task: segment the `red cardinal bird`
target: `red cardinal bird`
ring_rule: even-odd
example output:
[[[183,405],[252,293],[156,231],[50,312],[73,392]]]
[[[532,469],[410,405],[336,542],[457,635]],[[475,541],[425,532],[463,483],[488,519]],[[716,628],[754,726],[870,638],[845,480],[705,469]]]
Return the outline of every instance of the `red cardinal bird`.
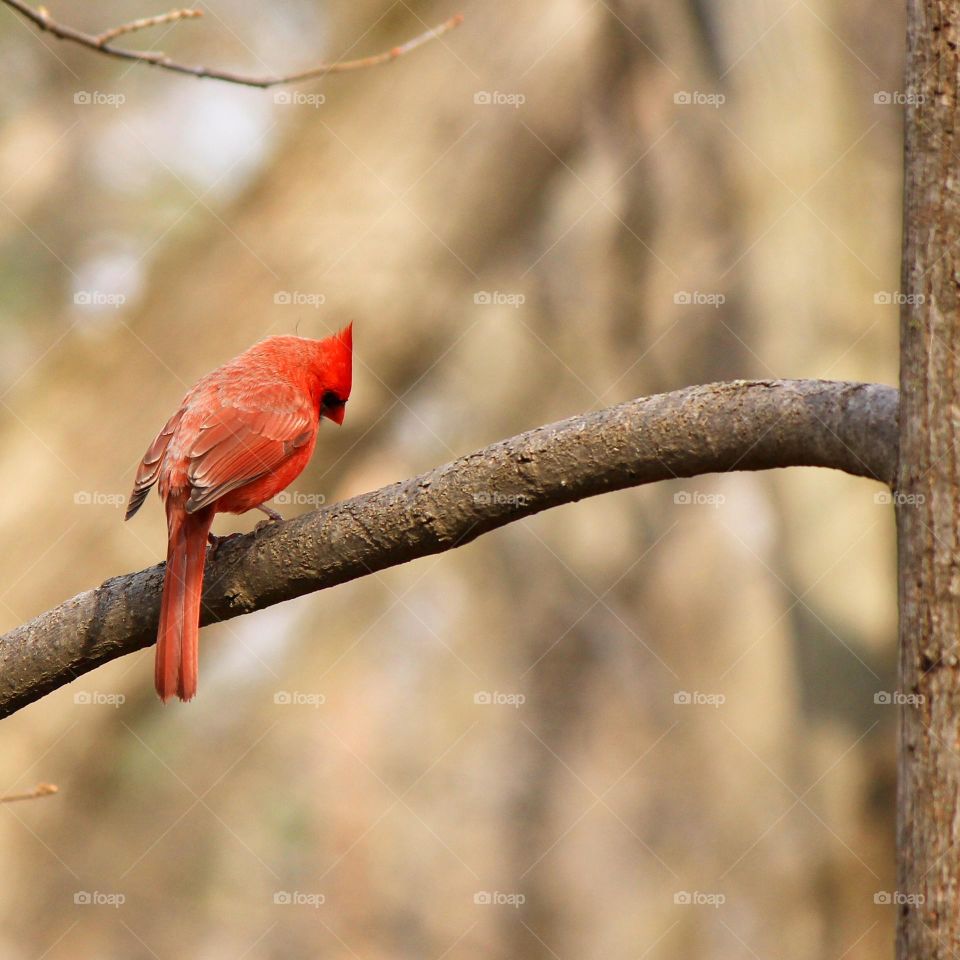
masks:
[[[197,691],[199,615],[207,540],[215,513],[242,513],[257,507],[276,521],[281,516],[263,505],[299,475],[312,456],[322,416],[341,425],[352,382],[352,325],[323,341],[290,336],[270,337],[204,377],[186,394],[180,406],[147,450],[139,467],[125,518],[133,517],[157,480],[167,515],[168,547],[156,652],[155,685],[164,702],[175,694],[182,700],[190,700]]]

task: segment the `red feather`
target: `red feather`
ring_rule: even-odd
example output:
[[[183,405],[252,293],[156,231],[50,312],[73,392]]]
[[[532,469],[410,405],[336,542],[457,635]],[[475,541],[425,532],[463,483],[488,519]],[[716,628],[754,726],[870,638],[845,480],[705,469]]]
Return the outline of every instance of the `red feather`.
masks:
[[[352,324],[334,336],[319,341],[295,337],[271,337],[201,379],[186,395],[181,404],[147,450],[137,472],[125,519],[133,517],[156,482],[166,507],[168,523],[168,550],[157,645],[156,688],[163,701],[175,694],[184,701],[196,694],[199,617],[207,537],[216,512],[242,513],[266,503],[303,471],[313,452],[321,416],[341,424],[352,381]]]

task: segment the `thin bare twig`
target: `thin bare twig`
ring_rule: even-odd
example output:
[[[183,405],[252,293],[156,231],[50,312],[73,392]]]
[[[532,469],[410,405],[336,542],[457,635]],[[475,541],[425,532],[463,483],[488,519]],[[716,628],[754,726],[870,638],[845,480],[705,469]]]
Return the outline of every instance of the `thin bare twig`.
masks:
[[[33,790],[25,792],[0,796],[0,803],[5,803],[26,800],[36,799],[41,797],[48,796],[58,793],[59,789],[56,785],[47,783],[39,783]]]
[[[139,51],[114,46],[111,42],[118,37],[155,25],[202,15],[198,10],[181,10],[132,22],[99,34],[90,34],[56,21],[45,7],[34,8],[21,0],[0,0],[42,30],[62,40],[66,40],[115,58],[143,63],[177,73],[254,87],[265,88],[317,78],[330,74],[363,69],[390,62],[439,37],[460,25],[464,19],[462,14],[458,14],[441,24],[398,46],[378,54],[353,60],[322,62],[307,69],[286,75],[266,76],[255,76],[198,65],[194,66],[176,62],[160,51]]]
[[[160,15],[138,19],[106,31],[97,36],[98,46],[102,47],[118,37],[127,34],[152,27],[185,19],[203,17],[203,11],[196,9],[178,9]]]

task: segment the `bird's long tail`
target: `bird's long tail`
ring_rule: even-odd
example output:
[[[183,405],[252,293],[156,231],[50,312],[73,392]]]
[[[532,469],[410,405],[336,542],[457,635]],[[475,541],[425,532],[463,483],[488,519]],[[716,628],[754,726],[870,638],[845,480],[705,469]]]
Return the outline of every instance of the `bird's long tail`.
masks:
[[[158,632],[155,668],[155,683],[158,694],[164,702],[175,694],[182,700],[190,700],[195,696],[197,688],[199,619],[207,541],[214,514],[211,508],[187,514],[181,504],[168,501],[168,548]]]

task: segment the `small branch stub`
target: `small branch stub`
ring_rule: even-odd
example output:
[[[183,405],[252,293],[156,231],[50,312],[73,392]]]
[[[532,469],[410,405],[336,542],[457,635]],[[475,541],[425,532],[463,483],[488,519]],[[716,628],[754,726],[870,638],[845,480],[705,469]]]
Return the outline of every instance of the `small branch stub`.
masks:
[[[0,796],[0,803],[5,803],[36,799],[58,793],[59,789],[56,785],[48,783],[40,783],[32,790],[15,794]]]

